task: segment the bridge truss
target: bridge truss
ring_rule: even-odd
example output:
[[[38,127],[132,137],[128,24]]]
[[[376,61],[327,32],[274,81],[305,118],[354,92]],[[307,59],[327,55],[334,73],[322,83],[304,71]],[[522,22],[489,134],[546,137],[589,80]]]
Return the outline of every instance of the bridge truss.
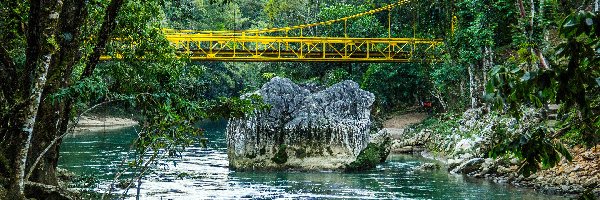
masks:
[[[321,22],[290,27],[255,30],[235,31],[205,31],[183,30],[163,29],[166,38],[176,50],[179,57],[199,61],[255,62],[434,62],[438,60],[435,55],[442,43],[442,39],[406,38],[397,38],[391,37],[391,10],[395,7],[407,3],[409,0],[401,0],[396,3],[362,13],[338,19]],[[388,38],[358,38],[348,37],[347,30],[347,21],[356,18],[376,13],[388,10]],[[344,23],[344,37],[326,37],[304,36],[303,31],[310,27],[333,24],[334,23]],[[102,56],[101,60],[109,60],[114,58],[109,56]]]

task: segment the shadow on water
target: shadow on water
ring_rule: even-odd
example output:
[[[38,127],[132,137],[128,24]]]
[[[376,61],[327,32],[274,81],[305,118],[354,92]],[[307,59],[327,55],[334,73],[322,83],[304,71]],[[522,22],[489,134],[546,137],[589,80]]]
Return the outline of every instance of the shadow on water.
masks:
[[[210,140],[206,148],[195,146],[186,149],[182,158],[165,162],[148,175],[144,180],[141,189],[144,199],[223,199],[240,198],[273,199],[278,198],[325,199],[564,199],[563,197],[542,195],[531,190],[495,184],[489,181],[448,174],[445,170],[429,171],[416,171],[412,169],[424,162],[435,162],[424,158],[402,155],[391,155],[386,163],[379,165],[376,169],[359,173],[317,172],[236,172],[228,168],[225,135],[225,121],[199,123],[199,126],[206,130],[206,137]],[[85,133],[73,135],[65,138],[61,150],[60,166],[78,174],[95,174],[102,182],[100,188],[106,188],[107,182],[113,178],[116,168],[127,153],[130,143],[135,137],[134,127],[107,132]]]

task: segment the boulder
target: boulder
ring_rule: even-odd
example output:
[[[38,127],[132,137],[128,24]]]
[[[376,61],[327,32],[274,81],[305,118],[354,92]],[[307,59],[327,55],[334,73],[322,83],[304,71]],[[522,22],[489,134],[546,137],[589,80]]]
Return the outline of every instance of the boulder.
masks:
[[[380,150],[379,154],[380,162],[385,162],[385,161],[390,153],[390,152],[392,145],[392,139],[390,133],[383,129],[384,130],[380,130],[377,134],[371,135],[371,139],[369,143],[373,143],[379,146]]]
[[[482,164],[485,160],[482,158],[473,158],[461,164],[457,167],[451,170],[452,173],[460,173],[467,174],[480,170],[480,168]]]
[[[454,169],[460,165],[464,162],[464,159],[458,158],[454,159],[448,159],[446,162],[447,166],[448,164],[448,169],[450,170]]]
[[[391,149],[392,143],[391,135],[384,129],[373,135],[373,136],[366,148],[362,150],[354,161],[345,166],[345,171],[348,172],[361,171],[375,168],[377,164],[384,162],[387,158],[389,154]]]
[[[424,163],[414,168],[415,171],[429,171],[438,170],[442,167],[439,164],[435,163]]]
[[[374,101],[374,95],[359,88],[358,84],[352,81],[344,81],[320,91],[313,87],[309,90],[292,82],[290,79],[275,77],[254,94],[260,95],[265,103],[270,105],[270,109],[258,110],[242,118],[233,118],[229,120],[226,130],[227,134],[228,152],[230,167],[238,170],[257,169],[269,170],[274,169],[299,169],[303,170],[336,169],[344,168],[347,164],[355,160],[359,153],[366,148],[370,138],[369,134],[371,126],[370,115],[371,107]]]
[[[456,145],[454,149],[454,153],[457,154],[463,153],[472,152],[472,151],[474,147],[474,141],[473,141],[469,139],[461,139]]]

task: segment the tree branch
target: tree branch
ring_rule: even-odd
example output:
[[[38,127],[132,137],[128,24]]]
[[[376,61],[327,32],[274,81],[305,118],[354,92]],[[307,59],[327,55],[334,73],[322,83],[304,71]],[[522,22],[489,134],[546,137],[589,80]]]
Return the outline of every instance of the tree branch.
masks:
[[[30,177],[41,159],[49,150],[52,147],[61,139],[70,133],[72,133],[75,127],[78,123],[82,116],[88,112],[100,106],[110,103],[119,101],[123,101],[120,99],[118,100],[111,100],[100,103],[95,105],[91,107],[79,114],[74,123],[70,124],[70,125],[67,131],[66,131],[61,135],[55,138],[40,154],[30,168],[30,169],[25,177],[25,180],[29,180]]]
[[[79,114],[75,120],[75,122],[68,125],[68,128],[59,136],[55,137],[55,139],[48,145],[46,147],[38,156],[35,161],[31,166],[24,180],[28,180],[30,177],[43,156],[48,152],[50,148],[56,144],[60,139],[64,138],[68,134],[73,132],[75,127],[78,123],[82,116],[100,106],[102,106],[110,103],[122,101],[127,100],[125,99],[117,99],[113,100],[109,100],[95,105],[87,109]],[[149,95],[149,93],[141,93],[137,95],[139,96],[146,95]],[[68,122],[64,122],[62,123],[66,123]]]
[[[82,75],[80,76],[80,80],[90,77],[92,75],[95,68],[99,61],[100,56],[105,52],[105,47],[108,42],[109,38],[116,26],[116,18],[118,13],[124,2],[124,0],[112,0],[106,11],[104,21],[100,28],[99,35],[97,42]]]
[[[518,6],[520,13],[521,18],[525,18],[526,14],[525,13],[524,5],[522,0],[518,0]]]

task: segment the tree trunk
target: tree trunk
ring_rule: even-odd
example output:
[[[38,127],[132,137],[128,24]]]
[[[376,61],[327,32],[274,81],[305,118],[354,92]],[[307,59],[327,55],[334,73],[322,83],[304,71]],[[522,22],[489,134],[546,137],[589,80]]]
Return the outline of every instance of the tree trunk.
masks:
[[[532,39],[534,32],[533,32],[535,24],[534,22],[535,16],[535,4],[534,0],[530,0],[530,9],[531,17],[530,15],[529,26],[530,24],[529,30],[525,31],[525,34],[531,39]],[[547,63],[542,51],[539,47],[534,47],[532,48],[531,49],[531,53],[538,57],[540,67],[546,69],[550,69],[550,67]],[[518,0],[517,2],[519,9],[520,13],[520,17],[524,19],[526,15],[524,8],[523,2],[522,0]],[[541,13],[543,4],[543,0],[541,4],[540,2],[540,16],[543,16],[543,13]]]
[[[530,19],[531,33],[529,34],[533,34],[534,21],[535,15],[535,4],[534,0],[530,0],[530,10],[531,14]]]
[[[66,129],[70,115],[66,112],[64,101],[50,99],[49,97],[68,85],[75,64],[79,58],[78,54],[80,45],[80,28],[84,21],[87,15],[85,1],[73,0],[66,0],[61,11],[60,29],[61,37],[59,37],[60,51],[53,59],[48,73],[49,79],[42,93],[42,100],[37,115],[38,121],[35,126],[33,134],[32,145],[29,154],[29,159],[27,165],[28,172],[36,159],[45,148],[57,137],[61,135]],[[50,185],[58,185],[55,173],[58,159],[59,141],[57,145],[53,145],[37,164],[29,180],[30,181]]]
[[[474,65],[473,64],[469,64],[468,70],[469,78],[469,87],[471,104],[471,108],[476,108],[477,106],[477,94],[476,89],[477,85],[475,79],[474,69]]]
[[[59,12],[62,6],[62,1],[57,1],[47,0],[43,1],[39,0],[36,1],[32,0],[30,7],[27,38],[26,63],[20,83],[21,92],[17,98],[23,102],[13,113],[13,122],[10,129],[10,148],[13,152],[14,157],[10,159],[11,166],[13,171],[10,173],[9,192],[9,196],[15,199],[24,199],[25,173],[27,159],[27,155],[31,142],[32,134],[41,97],[42,90],[46,83],[46,78],[53,54],[56,47],[52,42],[54,39],[58,20],[60,15]]]
[[[441,93],[437,88],[438,87],[434,87],[434,89],[430,92],[432,96],[433,96],[437,99],[440,104],[440,106],[443,108],[441,109],[443,112],[447,111],[447,103],[445,102]]]
[[[488,75],[489,71],[494,67],[494,56],[493,52],[494,52],[490,46],[485,46],[484,49],[484,57],[485,63],[484,61],[483,75],[483,79],[484,79],[481,85],[482,97],[482,98],[485,97],[487,91],[486,91],[485,87],[489,80]],[[484,106],[486,106],[487,110],[491,110],[491,105],[487,104],[484,100]]]
[[[33,141],[35,145],[29,153],[32,158],[28,164],[28,168],[35,167],[29,180],[50,185],[57,185],[56,174],[56,170],[61,139],[43,155],[39,155],[53,140],[66,132],[72,111],[72,106],[78,97],[74,96],[60,102],[53,102],[52,100],[45,98],[38,116],[40,117],[39,128],[36,128]],[[85,18],[80,16],[86,16],[85,1],[73,0],[69,0],[64,3],[68,6],[63,9],[64,17],[61,22],[61,33],[70,33],[72,37],[63,37],[61,41],[61,50],[58,58],[53,63],[53,68],[50,72],[52,82],[44,90],[44,97],[48,97],[56,92],[61,88],[69,86],[69,80],[73,71],[73,66],[78,60],[78,56],[80,28]],[[82,80],[91,76],[101,56],[113,30],[116,28],[116,17],[124,2],[123,0],[112,0],[107,9],[104,21],[98,34],[98,40],[89,61],[80,78]],[[43,156],[37,165],[33,166],[35,159],[39,156]]]

